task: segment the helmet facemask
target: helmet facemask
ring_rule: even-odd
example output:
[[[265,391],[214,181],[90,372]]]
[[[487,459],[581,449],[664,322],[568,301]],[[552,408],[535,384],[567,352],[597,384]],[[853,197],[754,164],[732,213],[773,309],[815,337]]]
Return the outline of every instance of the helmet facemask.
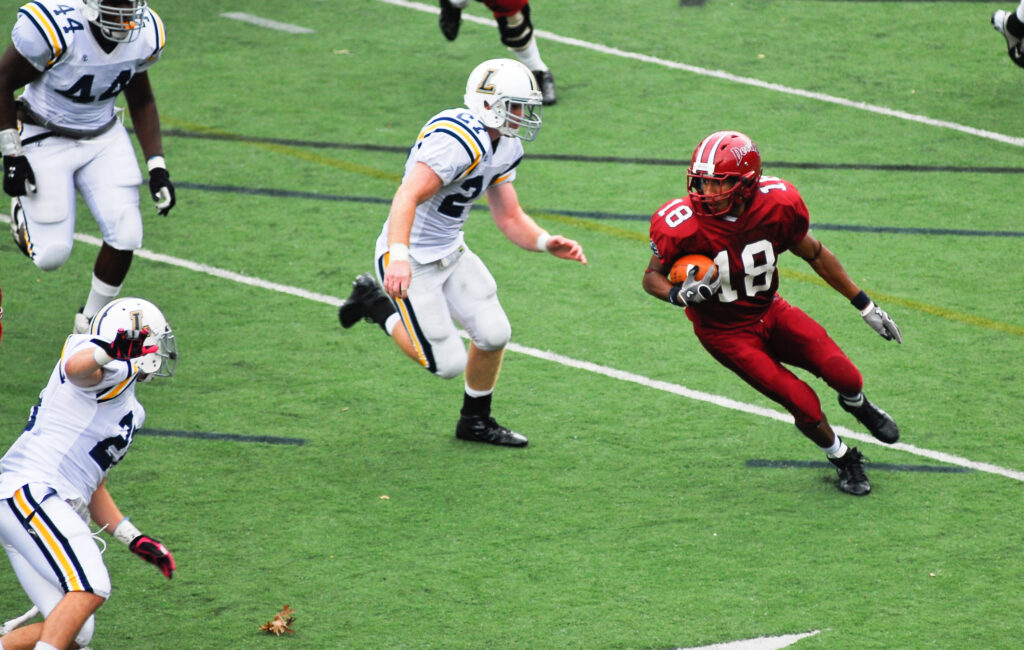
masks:
[[[517,137],[525,141],[533,141],[538,133],[542,124],[541,111],[542,107],[540,102],[533,103],[530,99],[513,97],[498,97],[490,109],[501,122],[497,129],[502,135],[510,137]],[[517,115],[514,110],[517,106],[522,108]]]
[[[84,6],[82,10],[87,20],[98,27],[105,38],[115,42],[129,42],[136,39],[145,23],[146,0],[83,0]]]

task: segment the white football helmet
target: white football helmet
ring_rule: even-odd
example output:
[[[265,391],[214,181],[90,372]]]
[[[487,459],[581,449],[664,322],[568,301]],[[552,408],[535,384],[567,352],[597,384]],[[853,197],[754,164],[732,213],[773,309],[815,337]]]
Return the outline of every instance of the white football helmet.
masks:
[[[469,76],[464,100],[470,111],[488,127],[496,129],[504,136],[517,137],[525,141],[533,141],[541,127],[542,95],[532,72],[519,61],[503,58],[488,60],[478,65]]]
[[[100,28],[102,34],[111,41],[122,42],[129,42],[138,37],[145,22],[145,14],[147,7],[147,0],[83,0],[82,13],[87,20]]]
[[[138,330],[148,326],[150,334],[145,341],[145,345],[158,345],[158,351],[132,360],[140,372],[152,376],[169,377],[173,375],[177,361],[177,349],[175,337],[163,314],[153,303],[140,298],[126,297],[116,299],[104,306],[92,319],[89,334],[107,341],[113,341],[120,328],[127,331]]]

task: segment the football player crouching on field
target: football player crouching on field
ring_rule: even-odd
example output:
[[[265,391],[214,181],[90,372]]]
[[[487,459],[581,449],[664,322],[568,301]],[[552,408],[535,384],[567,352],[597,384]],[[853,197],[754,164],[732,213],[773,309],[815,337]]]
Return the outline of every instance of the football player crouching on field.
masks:
[[[75,193],[81,194],[104,238],[94,264],[90,290],[83,306],[74,317],[73,332],[85,333],[95,312],[118,295],[132,263],[134,251],[142,246],[143,226],[139,205],[139,186],[143,181],[131,140],[114,104],[122,92],[149,172],[149,189],[159,215],[165,215],[175,206],[175,191],[165,164],[158,112],[148,70],[160,59],[166,39],[162,21],[144,0],[86,0],[63,3],[59,0],[34,0],[21,6],[11,34],[11,42],[0,59],[0,146],[4,166],[3,189],[12,198],[11,231],[17,247],[42,271],[61,269],[72,252],[76,215]],[[15,100],[14,93],[23,87],[25,91]]]
[[[94,634],[94,612],[111,594],[111,581],[100,550],[89,528],[89,518],[170,579],[177,565],[165,545],[139,531],[120,511],[106,486],[107,473],[125,456],[146,415],[135,394],[136,383],[173,375],[177,358],[175,337],[158,307],[139,298],[120,298],[100,309],[87,334],[69,336],[37,404],[31,409],[25,430],[0,460],[0,541],[26,594],[45,617],[43,621],[15,629],[0,638],[0,649],[85,647]]]
[[[899,439],[899,429],[890,416],[866,399],[862,391],[863,381],[857,368],[817,322],[779,296],[777,258],[788,250],[803,258],[827,284],[850,300],[864,319],[883,338],[901,343],[901,334],[894,321],[855,284],[834,254],[809,233],[809,212],[795,187],[782,179],[763,176],[758,146],[746,135],[733,131],[719,131],[704,138],[694,151],[688,174],[688,195],[668,201],[651,217],[650,236],[653,253],[643,278],[644,289],[655,297],[684,308],[700,343],[717,360],[762,393],[785,407],[794,417],[796,427],[822,450],[838,471],[840,490],[855,495],[866,495],[872,489],[863,469],[861,452],[845,445],[829,424],[814,390],[783,365],[797,366],[816,375],[838,392],[839,404],[881,441],[892,445]],[[709,269],[703,278],[692,272],[683,282],[673,285],[666,276],[676,260],[686,254],[701,254],[715,261],[719,274]]]
[[[491,398],[512,329],[498,299],[496,282],[483,262],[465,243],[462,227],[470,215],[471,205],[484,193],[496,226],[510,241],[523,248],[587,264],[582,247],[574,240],[547,233],[521,208],[513,185],[523,153],[522,140],[532,141],[541,127],[541,93],[528,67],[512,59],[492,59],[479,64],[468,78],[464,108],[444,110],[425,123],[406,161],[405,173],[375,247],[375,268],[385,292],[368,273],[357,277],[351,294],[338,311],[341,324],[347,329],[364,317],[379,324],[407,355],[440,378],[452,378],[465,371],[465,396],[455,435],[460,439],[516,447],[526,446],[527,438],[498,424],[491,415]],[[467,331],[471,340],[468,353],[453,319]]]

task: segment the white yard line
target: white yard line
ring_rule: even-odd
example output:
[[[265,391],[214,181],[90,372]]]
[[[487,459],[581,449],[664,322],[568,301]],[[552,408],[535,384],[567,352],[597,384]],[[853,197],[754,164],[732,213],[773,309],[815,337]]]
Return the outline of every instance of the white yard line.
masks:
[[[261,27],[296,34],[302,34],[315,33],[315,30],[292,24],[284,23],[241,12],[229,12],[220,14],[222,17],[255,25]]]
[[[753,78],[735,75],[725,71],[709,69],[624,50],[557,34],[536,28],[533,33],[540,38],[604,54],[633,60],[745,85],[865,111],[889,117],[915,122],[929,126],[957,131],[970,135],[1024,148],[1024,137],[1017,137],[947,121],[914,114],[903,111],[769,82]],[[440,13],[437,6],[402,0],[377,0],[383,3],[433,14]],[[481,24],[496,29],[494,20],[482,18],[463,12],[462,20]]]
[[[692,389],[679,385],[612,368],[512,342],[508,346],[508,350],[574,368],[721,407],[788,423],[792,422],[792,416],[787,413],[742,402],[723,396]],[[140,249],[135,252],[136,257],[167,264],[227,280],[337,307],[342,304],[343,299],[230,271],[184,259]],[[978,471],[1002,476],[1024,482],[1024,472],[903,443],[885,445],[869,435],[834,425],[833,429],[843,437],[902,451],[918,456]],[[75,233],[75,240],[99,247],[103,241],[95,236]],[[9,215],[0,215],[0,221],[10,223]]]

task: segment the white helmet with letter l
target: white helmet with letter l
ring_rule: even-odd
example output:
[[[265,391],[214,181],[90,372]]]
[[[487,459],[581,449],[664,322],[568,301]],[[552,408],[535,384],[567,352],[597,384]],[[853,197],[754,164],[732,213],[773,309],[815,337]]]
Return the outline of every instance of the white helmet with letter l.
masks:
[[[89,334],[109,342],[113,341],[119,330],[131,331],[149,328],[149,335],[143,343],[148,346],[157,345],[158,351],[132,360],[139,371],[152,376],[169,377],[173,375],[177,362],[177,347],[175,337],[162,312],[153,303],[140,298],[126,297],[115,299],[103,307],[91,321]]]
[[[511,59],[501,58],[484,61],[473,70],[468,79],[464,101],[469,109],[486,126],[497,130],[504,136],[517,137],[525,141],[532,141],[540,130],[541,124],[542,93],[532,72],[523,63]]]

